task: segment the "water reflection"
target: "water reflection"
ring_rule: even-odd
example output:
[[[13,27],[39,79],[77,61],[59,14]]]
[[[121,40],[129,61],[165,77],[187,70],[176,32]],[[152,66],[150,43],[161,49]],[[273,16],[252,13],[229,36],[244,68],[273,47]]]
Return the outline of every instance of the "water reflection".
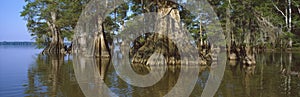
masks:
[[[80,97],[84,96],[79,87],[76,80],[73,69],[72,60],[65,60],[65,56],[63,55],[56,54],[52,55],[39,55],[36,60],[36,62],[32,65],[30,67],[28,71],[28,85],[25,85],[26,89],[25,90],[25,94],[28,94],[28,96],[41,97],[49,96],[56,97]]]
[[[299,66],[300,60],[296,60],[300,58],[300,53],[294,53],[288,52],[290,53],[280,52],[271,52],[269,53],[257,54],[257,66],[248,66],[240,64],[240,62],[228,61],[225,73],[222,84],[216,96],[237,97],[243,96],[244,97],[282,97],[286,96],[299,97],[300,95],[299,88],[300,90],[300,77],[294,72],[299,72],[300,70]],[[283,73],[282,69],[283,71],[290,72],[294,73]]]
[[[74,58],[74,67],[76,75],[77,80],[85,95],[90,96],[94,96],[98,95],[103,96],[118,96],[125,97],[123,96],[130,97],[160,97],[166,95],[170,90],[174,88],[175,84],[178,83],[178,77],[180,72],[185,72],[185,76],[183,80],[179,83],[184,84],[190,84],[181,82],[188,82],[189,78],[188,74],[189,75],[194,74],[194,73],[198,74],[200,72],[190,72],[195,71],[195,67],[189,66],[181,67],[185,69],[183,69],[179,66],[172,66],[168,67],[162,78],[157,83],[152,86],[143,88],[144,87],[139,87],[131,85],[127,83],[119,77],[112,64],[107,60],[103,59],[99,59],[101,61],[97,61],[98,59],[93,58],[83,57],[77,54]],[[149,73],[149,71],[155,72],[159,72],[166,68],[164,68],[161,66],[149,66],[138,64],[132,64],[131,66],[136,73],[144,75]],[[181,91],[176,91],[177,95],[183,94],[187,91],[182,87]],[[160,78],[161,75],[154,75],[159,73],[155,73],[151,76],[153,79]],[[201,71],[207,70],[207,66],[202,66]],[[104,76],[102,72],[106,72]],[[97,87],[101,87],[100,89]]]
[[[116,96],[114,95],[109,91],[104,82],[104,80],[107,74],[106,75],[108,65],[110,64],[110,59],[106,58],[107,59],[101,59],[88,57],[84,57],[81,55],[75,55],[74,58],[74,69],[77,81],[79,84],[83,93],[88,97],[95,97],[99,96],[103,97]]]
[[[160,81],[152,86],[143,88],[130,85],[121,79],[115,71],[110,59],[83,58],[81,57],[68,57],[61,55],[39,55],[34,63],[30,67],[28,70],[28,85],[24,85],[25,89],[24,93],[30,96],[48,96],[71,97],[79,97],[100,95],[104,97],[108,96],[135,97],[160,97],[166,95],[174,86],[178,82],[179,72],[193,73],[193,66],[182,66],[185,69],[180,70],[181,66],[171,66],[167,67],[166,71]],[[215,96],[226,97],[278,97],[287,96],[300,97],[300,78],[299,74],[300,68],[300,53],[290,53],[272,52],[270,53],[257,54],[257,64],[249,66],[241,64],[243,62],[233,61],[228,61],[221,85]],[[210,72],[213,68],[209,66],[201,66],[197,82],[197,83],[190,97],[200,97],[207,81]],[[161,67],[157,66],[153,67],[135,64],[131,66],[136,73],[143,75],[145,75],[154,70],[160,71]],[[108,89],[103,88],[99,90],[100,89],[95,88],[102,85],[107,87]],[[175,91],[179,94],[185,92],[184,89],[180,91]],[[74,71],[79,72],[80,77],[75,75]],[[79,65],[74,65],[73,61],[81,64]],[[86,75],[80,75],[80,72],[85,72]],[[185,80],[189,80],[189,75],[187,75]],[[108,95],[102,95],[104,91]],[[96,80],[86,80],[91,78]],[[83,86],[80,84],[87,84]]]

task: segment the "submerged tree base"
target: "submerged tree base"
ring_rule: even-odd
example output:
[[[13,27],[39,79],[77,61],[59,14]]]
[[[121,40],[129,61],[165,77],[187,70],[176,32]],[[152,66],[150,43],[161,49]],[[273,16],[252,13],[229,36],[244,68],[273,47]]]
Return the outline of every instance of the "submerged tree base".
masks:
[[[230,51],[227,51],[228,55],[228,60],[238,60],[242,61],[243,64],[250,65],[255,65],[256,63],[256,61],[254,53],[257,53],[254,51],[256,51],[255,49],[251,47],[241,46],[234,46],[230,48]]]
[[[54,53],[58,53],[56,54],[60,53],[64,53],[65,52],[64,45],[63,43],[52,43],[48,45],[42,52],[43,53],[51,53],[49,54]]]
[[[178,47],[166,36],[161,35],[157,34],[153,34],[148,37],[147,37],[145,42],[141,42],[135,41],[134,45],[133,46],[130,50],[130,57],[132,58],[131,62],[134,64],[143,64],[148,66],[151,65],[158,65],[158,66],[166,64],[169,65],[206,65],[210,63],[213,61],[212,54],[206,50],[203,49],[203,51],[198,49],[199,51],[199,57],[194,59],[200,59],[196,61],[188,60],[188,58],[184,56],[181,56]],[[183,52],[188,53],[193,53],[191,54],[185,54],[189,56],[198,53],[198,51],[193,51],[193,49],[188,47],[186,47],[180,50]]]

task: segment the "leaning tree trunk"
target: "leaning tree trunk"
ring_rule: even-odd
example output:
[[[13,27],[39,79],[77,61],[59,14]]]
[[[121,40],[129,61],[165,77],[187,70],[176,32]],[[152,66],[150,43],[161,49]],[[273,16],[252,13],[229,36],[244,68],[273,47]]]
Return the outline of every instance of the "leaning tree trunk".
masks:
[[[51,22],[49,21],[47,21],[48,26],[49,26],[50,31],[51,29],[51,35],[52,35],[50,44],[44,49],[43,53],[63,53],[64,51],[64,45],[63,40],[61,36],[61,33],[56,24],[55,25],[57,14],[54,12],[49,13],[51,14]]]

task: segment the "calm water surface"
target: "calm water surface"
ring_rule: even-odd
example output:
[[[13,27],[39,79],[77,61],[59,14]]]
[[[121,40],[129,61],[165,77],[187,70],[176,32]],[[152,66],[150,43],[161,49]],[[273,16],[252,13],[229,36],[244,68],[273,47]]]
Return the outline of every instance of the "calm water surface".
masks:
[[[40,55],[41,50],[33,47],[15,46],[0,46],[0,97],[8,97],[35,96],[42,97],[47,96],[70,97],[84,97],[84,94],[81,90],[75,76],[74,71],[73,59],[72,56],[52,55]],[[269,52],[257,55],[257,66],[243,66],[238,62],[228,61],[221,85],[215,96],[218,97],[300,97],[300,53],[295,52],[291,53],[281,52]],[[123,97],[159,97],[168,93],[176,83],[180,72],[190,72],[188,68],[182,71],[179,68],[173,67],[168,68],[162,79],[156,84],[150,87],[145,88],[137,87],[128,84],[120,78],[119,78],[109,60],[103,59],[99,59],[94,62],[89,64],[93,65],[97,65],[102,72],[99,73],[104,79],[105,84],[117,95]],[[209,75],[209,67],[203,66],[200,71],[197,83],[190,97],[200,97],[204,88]],[[146,74],[150,71],[148,67],[144,66],[132,66],[135,71],[140,74]]]

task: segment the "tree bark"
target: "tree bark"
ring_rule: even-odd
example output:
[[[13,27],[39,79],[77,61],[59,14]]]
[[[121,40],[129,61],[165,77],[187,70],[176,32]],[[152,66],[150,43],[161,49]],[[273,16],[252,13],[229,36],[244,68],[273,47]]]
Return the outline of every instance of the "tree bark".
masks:
[[[291,4],[291,0],[288,0],[288,32],[292,33],[291,32],[292,28],[292,11]]]
[[[176,24],[180,22],[180,17],[179,10],[175,8],[172,7],[172,5],[167,5],[167,3],[165,2],[158,2],[159,4],[157,11],[158,15],[156,25],[155,24],[156,33],[152,34],[146,41],[144,45],[140,48],[138,50],[133,57],[133,63],[138,63],[143,64],[150,63],[147,65],[157,62],[147,62],[147,61],[151,54],[155,53],[154,52],[162,54],[166,57],[167,61],[167,63],[172,64],[176,64],[176,62],[179,59],[175,57],[178,55],[175,44],[168,38],[173,37],[173,41],[174,40],[180,39],[181,35],[179,34],[176,36],[170,36],[169,33],[181,33],[179,32],[180,24]]]
[[[231,36],[234,36],[232,35],[231,34],[231,22],[230,20],[231,16],[230,9],[231,5],[231,1],[229,0],[228,0],[228,4],[226,10],[226,35],[227,51],[228,59],[232,60],[236,60],[237,59],[237,55],[236,52],[232,52],[232,45],[233,41]]]
[[[289,23],[288,32],[291,33],[293,32],[291,32],[292,30],[292,11],[291,4],[291,0],[288,0],[288,5],[289,15],[288,19],[289,17]],[[289,43],[289,48],[292,48],[292,43],[293,41],[291,37],[289,37],[289,41],[288,45]]]
[[[61,33],[56,24],[55,25],[56,21],[57,13],[55,12],[50,12],[51,17],[51,21],[46,21],[48,26],[49,26],[49,28],[51,31],[51,41],[49,45],[44,49],[43,53],[63,53],[64,51],[64,45],[63,40],[61,36]]]
[[[110,51],[109,53],[108,43],[106,39],[106,35],[104,31],[104,28],[103,19],[104,18],[100,17],[98,19],[98,31],[95,33],[97,33],[94,39],[95,39],[94,42],[95,44],[94,53],[96,57],[103,57],[107,58],[110,57]]]
[[[200,36],[200,47],[202,47],[204,45],[203,38],[202,23],[201,19],[200,18],[199,26],[200,30],[199,28],[200,32],[199,31],[200,35],[199,33]]]

